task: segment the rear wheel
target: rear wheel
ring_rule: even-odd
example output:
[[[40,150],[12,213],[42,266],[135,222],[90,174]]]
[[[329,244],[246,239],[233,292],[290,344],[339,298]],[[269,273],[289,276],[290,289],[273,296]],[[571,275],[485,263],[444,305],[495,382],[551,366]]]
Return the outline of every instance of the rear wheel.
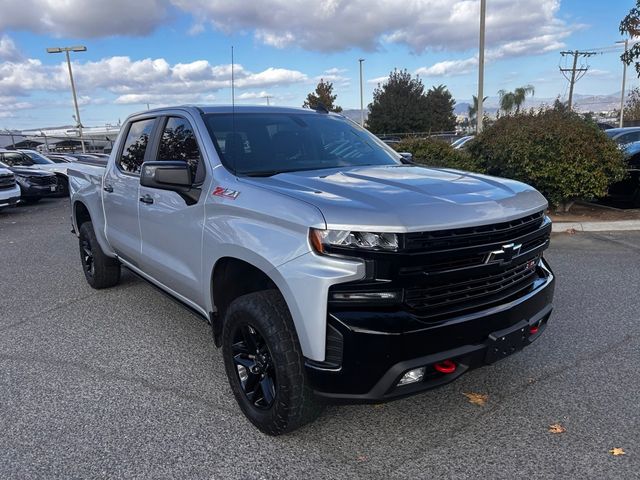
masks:
[[[292,431],[315,419],[321,413],[321,406],[315,398],[306,378],[303,357],[288,308],[280,293],[274,289],[245,295],[233,301],[225,316],[222,333],[222,345],[226,371],[234,396],[245,415],[260,430],[270,435],[277,435]]]
[[[119,283],[121,270],[120,264],[116,259],[106,256],[102,250],[98,242],[91,222],[84,222],[79,229],[79,246],[82,265],[85,277],[90,286],[96,289],[109,288]]]

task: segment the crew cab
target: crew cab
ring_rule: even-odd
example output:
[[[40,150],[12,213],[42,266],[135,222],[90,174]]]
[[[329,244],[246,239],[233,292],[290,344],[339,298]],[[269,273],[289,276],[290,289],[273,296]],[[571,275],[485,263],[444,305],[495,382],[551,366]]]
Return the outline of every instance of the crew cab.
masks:
[[[542,254],[550,242],[551,223],[545,212],[548,203],[537,190],[516,181],[446,169],[432,169],[415,165],[352,121],[321,108],[317,110],[273,107],[207,107],[187,106],[150,110],[130,116],[125,122],[106,167],[70,164],[71,215],[85,277],[94,289],[117,285],[122,265],[152,283],[210,322],[215,344],[221,347],[228,379],[239,406],[254,425],[272,435],[291,431],[315,418],[325,402],[379,402],[410,395],[453,381],[468,370],[500,360],[541,337],[550,318],[555,278]]]

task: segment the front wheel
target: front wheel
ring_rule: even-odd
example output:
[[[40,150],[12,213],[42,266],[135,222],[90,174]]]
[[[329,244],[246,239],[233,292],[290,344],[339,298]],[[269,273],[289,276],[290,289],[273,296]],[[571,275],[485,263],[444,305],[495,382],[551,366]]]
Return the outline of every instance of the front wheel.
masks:
[[[91,222],[85,222],[80,226],[79,233],[79,246],[82,265],[86,280],[92,288],[99,289],[111,287],[117,284],[120,279],[121,269],[118,260],[105,255],[98,242]]]
[[[269,435],[277,435],[292,431],[313,420],[321,413],[321,406],[316,400],[308,383],[304,369],[304,361],[295,330],[286,302],[277,290],[268,290],[245,295],[233,301],[225,315],[222,333],[222,345],[226,371],[234,396],[245,415],[257,428]]]

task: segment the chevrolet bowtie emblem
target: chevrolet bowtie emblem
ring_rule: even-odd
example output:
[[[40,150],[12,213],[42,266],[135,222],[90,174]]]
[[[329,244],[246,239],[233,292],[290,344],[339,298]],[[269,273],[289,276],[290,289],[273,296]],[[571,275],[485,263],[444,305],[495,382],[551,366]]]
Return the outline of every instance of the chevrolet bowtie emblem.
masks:
[[[520,251],[522,247],[522,244],[518,244],[510,243],[502,246],[500,250],[493,251],[488,254],[485,260],[485,264],[493,263],[510,264],[514,258],[519,255]]]

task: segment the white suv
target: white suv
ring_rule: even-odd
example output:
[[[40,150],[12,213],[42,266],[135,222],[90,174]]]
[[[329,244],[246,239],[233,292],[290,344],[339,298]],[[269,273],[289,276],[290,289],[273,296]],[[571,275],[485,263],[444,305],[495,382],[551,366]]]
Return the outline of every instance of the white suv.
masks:
[[[0,210],[8,206],[16,206],[20,198],[20,189],[16,182],[14,174],[8,169],[4,167],[4,165],[0,164]]]

